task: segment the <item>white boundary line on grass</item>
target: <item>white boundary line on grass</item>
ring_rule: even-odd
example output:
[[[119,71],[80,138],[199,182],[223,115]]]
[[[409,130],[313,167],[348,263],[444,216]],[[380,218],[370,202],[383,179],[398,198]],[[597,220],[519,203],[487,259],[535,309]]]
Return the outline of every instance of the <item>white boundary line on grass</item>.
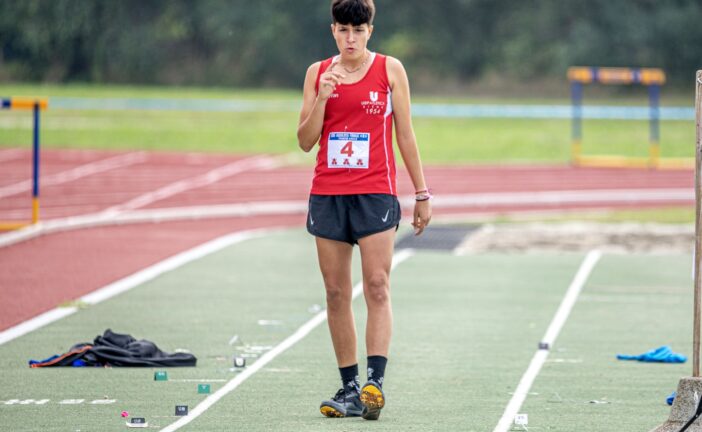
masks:
[[[209,396],[197,405],[194,409],[189,412],[188,416],[184,417],[162,429],[161,432],[173,432],[186,425],[202,414],[216,403],[222,398],[234,390],[246,380],[278,356],[304,338],[313,330],[327,319],[327,312],[326,309],[316,315],[304,324],[294,333],[277,345],[271,350],[267,352],[250,366],[214,393]],[[409,249],[405,249],[396,253],[393,258],[392,267],[395,267],[413,255],[413,251]],[[363,287],[362,282],[359,282],[353,289],[352,300],[362,293]]]
[[[54,309],[23,322],[4,331],[0,332],[0,346],[10,341],[79,311],[81,303],[91,305],[97,304],[120,294],[181,266],[235,244],[254,238],[269,234],[273,229],[257,229],[232,233],[215,239],[175,255],[124,278],[94,291],[78,299],[78,306],[60,307]]]
[[[586,256],[568,289],[541,342],[548,343],[549,349],[539,349],[534,355],[527,370],[522,377],[513,395],[493,432],[507,432],[511,427],[515,417],[518,413],[535,379],[539,373],[548,356],[549,352],[568,317],[580,293],[590,274],[603,254],[597,250],[591,250]]]

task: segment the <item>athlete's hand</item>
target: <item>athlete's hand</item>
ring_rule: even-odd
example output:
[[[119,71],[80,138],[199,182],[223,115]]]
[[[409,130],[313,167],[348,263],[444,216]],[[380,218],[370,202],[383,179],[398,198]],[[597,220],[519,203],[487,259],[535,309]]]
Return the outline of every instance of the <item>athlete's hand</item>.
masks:
[[[335,91],[336,87],[341,81],[345,76],[345,75],[338,71],[334,70],[338,63],[338,60],[334,60],[328,69],[320,76],[318,94],[318,99],[325,101],[331,96],[331,94]]]
[[[431,219],[432,213],[431,205],[429,200],[424,200],[422,201],[415,201],[415,206],[414,210],[412,226],[414,227],[416,236],[420,235],[428,225]]]

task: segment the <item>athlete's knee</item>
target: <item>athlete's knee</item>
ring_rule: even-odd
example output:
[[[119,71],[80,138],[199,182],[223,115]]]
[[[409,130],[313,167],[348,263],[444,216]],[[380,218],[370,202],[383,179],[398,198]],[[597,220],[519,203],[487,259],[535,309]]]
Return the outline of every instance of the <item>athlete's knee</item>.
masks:
[[[384,272],[377,272],[367,277],[365,281],[365,294],[367,302],[377,305],[384,305],[389,301],[390,295],[389,276]]]
[[[351,304],[351,294],[350,289],[345,288],[344,284],[332,282],[325,279],[325,283],[327,307],[330,309],[334,309],[346,307]]]

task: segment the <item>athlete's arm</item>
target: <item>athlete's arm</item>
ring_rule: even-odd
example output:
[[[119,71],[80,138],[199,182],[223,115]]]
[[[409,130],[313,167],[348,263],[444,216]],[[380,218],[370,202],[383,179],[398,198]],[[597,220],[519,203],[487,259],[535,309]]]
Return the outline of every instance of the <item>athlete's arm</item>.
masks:
[[[404,164],[407,169],[416,191],[421,191],[427,189],[417,144],[411,120],[410,95],[409,83],[405,69],[399,60],[388,56],[386,66],[392,92],[392,102],[397,144],[401,154]],[[432,212],[429,200],[415,202],[414,216],[412,224],[415,228],[415,234],[420,235],[429,222]]]
[[[331,65],[320,77],[319,86],[319,91],[315,92],[315,85],[317,76],[320,66],[320,61],[309,67],[306,74],[303,90],[303,103],[301,111],[297,135],[300,148],[306,152],[309,152],[319,140],[322,131],[326,102],[333,92],[343,76],[342,74],[333,70],[336,64],[336,62]]]

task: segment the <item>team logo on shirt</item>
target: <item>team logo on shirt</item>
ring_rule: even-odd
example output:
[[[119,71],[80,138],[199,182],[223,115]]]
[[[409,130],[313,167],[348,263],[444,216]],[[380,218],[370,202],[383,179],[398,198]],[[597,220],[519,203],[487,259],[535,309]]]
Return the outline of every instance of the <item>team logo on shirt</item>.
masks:
[[[386,101],[379,101],[379,91],[369,91],[369,100],[365,100],[361,102],[361,106],[366,114],[375,115],[384,113],[385,109]]]

